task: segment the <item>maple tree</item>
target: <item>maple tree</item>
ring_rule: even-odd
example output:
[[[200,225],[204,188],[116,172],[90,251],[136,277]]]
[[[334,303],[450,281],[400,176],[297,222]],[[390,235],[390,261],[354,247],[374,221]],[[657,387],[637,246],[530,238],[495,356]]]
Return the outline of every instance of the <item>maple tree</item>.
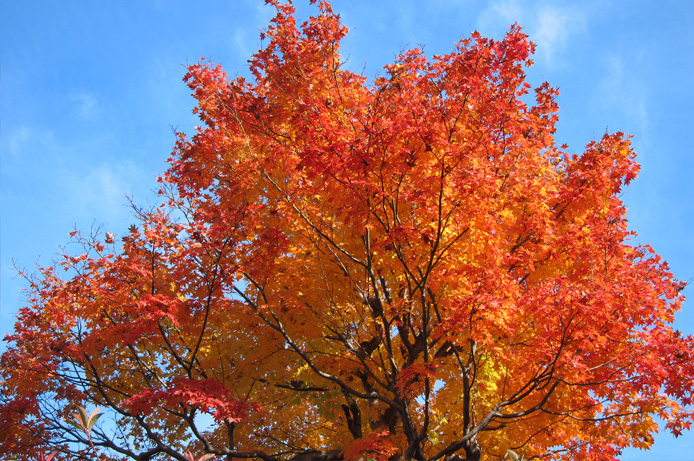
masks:
[[[619,193],[639,172],[627,135],[607,134],[577,155],[554,143],[558,91],[545,83],[531,91],[523,69],[531,64],[533,45],[515,25],[500,42],[474,35],[459,42],[452,53],[428,59],[419,48],[405,52],[372,83],[343,67],[338,44],[347,31],[327,2],[320,2],[320,13],[297,27],[292,4],[269,1],[278,11],[264,35],[270,42],[251,59],[252,80],[228,77],[220,67],[204,62],[190,66],[185,78],[199,104],[195,110],[204,124],[189,138],[180,134],[160,189],[166,203],[155,210],[136,209],[139,220],[117,245],[113,235],[71,233],[86,251],[70,254],[32,276],[27,306],[21,309],[1,362],[0,437],[3,452],[28,457],[56,451],[73,459],[253,459],[502,459],[510,449],[532,458],[614,460],[623,446],[649,447],[659,417],[675,435],[690,427],[694,366],[694,341],[671,328],[684,288],[650,247],[633,245]]]

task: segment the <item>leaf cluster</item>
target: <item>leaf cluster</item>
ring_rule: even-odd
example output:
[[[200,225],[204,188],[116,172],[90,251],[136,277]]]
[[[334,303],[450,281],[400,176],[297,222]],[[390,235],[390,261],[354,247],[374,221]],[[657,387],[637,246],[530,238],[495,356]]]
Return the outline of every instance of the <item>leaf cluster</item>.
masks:
[[[347,31],[327,2],[319,2],[317,15],[297,26],[292,3],[270,2],[278,11],[264,35],[268,43],[250,60],[253,80],[230,79],[221,67],[204,61],[189,67],[185,79],[194,96],[202,125],[191,137],[179,133],[167,172],[160,180],[164,205],[152,210],[134,209],[138,220],[119,241],[113,233],[71,236],[84,249],[29,277],[30,293],[0,362],[0,445],[27,458],[53,448],[81,460],[96,453],[109,459],[210,459],[316,460],[321,459],[502,459],[614,459],[626,446],[649,447],[659,416],[676,436],[691,426],[694,382],[694,340],[671,329],[684,287],[649,246],[635,246],[620,193],[639,171],[627,134],[609,132],[577,154],[555,144],[558,91],[545,82],[533,89],[524,76],[535,47],[517,25],[501,41],[489,40],[476,33],[456,44],[451,54],[429,58],[418,48],[404,52],[372,83],[345,68],[338,48]],[[104,408],[87,416],[87,406]]]

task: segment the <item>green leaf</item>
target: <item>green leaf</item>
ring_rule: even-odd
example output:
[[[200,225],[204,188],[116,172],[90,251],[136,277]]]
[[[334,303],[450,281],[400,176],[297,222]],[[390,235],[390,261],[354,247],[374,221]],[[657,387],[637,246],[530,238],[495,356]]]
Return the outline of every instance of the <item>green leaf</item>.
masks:
[[[524,454],[523,454],[519,456],[515,451],[508,449],[507,452],[512,461],[523,461],[524,459]]]
[[[82,425],[83,429],[87,427],[89,417],[85,408],[81,406],[78,406],[77,409],[79,413],[78,417],[79,415],[80,420],[77,421],[79,422],[81,420]]]
[[[77,419],[76,418],[74,419],[63,419],[65,422],[77,428],[78,429],[83,430],[83,428]]]
[[[96,422],[103,414],[104,413],[99,413],[97,412],[101,409],[100,408],[96,408],[91,414],[88,419],[86,429],[90,431],[94,426]]]

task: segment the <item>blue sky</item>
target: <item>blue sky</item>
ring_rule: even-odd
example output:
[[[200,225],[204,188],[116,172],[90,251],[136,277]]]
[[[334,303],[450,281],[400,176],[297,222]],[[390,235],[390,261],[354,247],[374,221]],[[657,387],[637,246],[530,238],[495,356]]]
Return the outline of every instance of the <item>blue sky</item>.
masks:
[[[39,260],[48,265],[75,226],[82,229],[103,223],[104,229],[121,235],[132,221],[124,194],[130,194],[141,204],[152,200],[156,177],[164,171],[176,129],[191,132],[197,120],[191,113],[194,103],[182,81],[186,66],[204,57],[222,65],[229,74],[248,75],[246,60],[260,46],[258,35],[273,13],[261,0],[209,0],[202,2],[175,0],[126,0],[112,3],[83,0],[2,1],[0,8],[0,336],[9,332],[23,295],[12,261],[29,269]],[[423,44],[428,54],[448,53],[455,42],[477,29],[484,35],[500,39],[511,24],[517,21],[537,45],[536,64],[529,72],[530,82],[537,85],[546,80],[561,89],[558,143],[568,143],[574,153],[607,130],[631,133],[642,167],[641,175],[624,193],[631,227],[639,233],[636,243],[650,243],[669,263],[676,276],[686,281],[694,276],[694,151],[689,138],[694,131],[694,1],[602,0],[570,1],[528,0],[334,0],[334,7],[350,30],[342,49],[350,68],[372,78],[398,51]],[[622,460],[694,460],[694,433],[677,439],[662,433],[651,452],[628,451]],[[689,301],[678,317],[677,329],[694,335],[694,305]],[[310,11],[306,1],[297,2],[300,16]],[[694,299],[691,286],[684,293]]]

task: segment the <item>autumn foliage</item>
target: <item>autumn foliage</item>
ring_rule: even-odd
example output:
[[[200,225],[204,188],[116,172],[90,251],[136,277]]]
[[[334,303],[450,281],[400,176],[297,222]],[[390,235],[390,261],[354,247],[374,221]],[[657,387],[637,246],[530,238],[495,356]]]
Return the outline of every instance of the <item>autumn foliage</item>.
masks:
[[[185,79],[198,102],[195,110],[203,124],[190,138],[180,134],[160,189],[166,203],[155,210],[136,210],[139,221],[122,237],[72,234],[86,251],[68,254],[30,278],[30,297],[18,317],[1,362],[0,451],[27,459],[58,450],[58,459],[137,459],[258,458],[266,461],[326,457],[346,459],[502,459],[510,448],[528,458],[614,460],[623,446],[649,447],[659,417],[675,435],[691,425],[694,381],[694,340],[671,329],[683,287],[649,246],[635,246],[619,194],[639,171],[626,134],[607,134],[577,155],[554,143],[558,91],[545,83],[534,89],[524,79],[534,46],[515,25],[500,42],[475,35],[458,43],[450,54],[428,58],[417,48],[404,53],[372,82],[346,69],[338,51],[346,29],[327,3],[320,3],[320,12],[298,28],[291,5],[270,0],[278,12],[264,35],[265,47],[250,60],[253,79],[231,78],[218,66],[204,62],[190,66]],[[76,410],[92,412],[98,407],[104,415],[88,430],[70,421]]]

